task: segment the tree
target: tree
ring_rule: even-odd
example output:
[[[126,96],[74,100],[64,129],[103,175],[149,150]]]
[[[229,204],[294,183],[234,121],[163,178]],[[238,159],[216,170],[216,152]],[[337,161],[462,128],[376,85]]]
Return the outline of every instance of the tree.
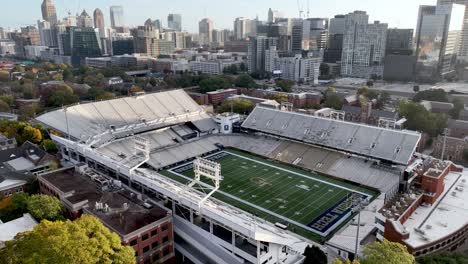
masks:
[[[277,79],[276,84],[283,92],[292,92],[292,87],[294,86],[294,82],[289,80],[278,80]]]
[[[220,89],[224,89],[232,87],[232,83],[230,83],[227,79],[220,76],[214,76],[216,77],[211,77],[207,79],[201,81],[200,83],[201,93],[205,93],[218,90]]]
[[[23,130],[22,135],[21,135],[23,140],[22,140],[23,142],[28,141],[32,142],[33,143],[39,143],[41,142],[43,138],[42,134],[40,130],[31,126],[26,126]]]
[[[2,71],[4,70],[0,71],[0,82],[6,82],[10,81],[10,73],[7,71]]]
[[[25,193],[16,193],[11,196],[11,200],[10,205],[0,210],[0,218],[3,222],[7,222],[16,219],[20,217],[25,213],[27,213],[27,202],[29,198],[29,194]]]
[[[134,85],[130,88],[129,92],[130,94],[134,94],[138,92],[142,92],[143,90],[141,87]]]
[[[27,202],[27,207],[28,211],[35,219],[39,220],[51,220],[49,221],[64,220],[63,213],[63,207],[61,201],[55,197],[47,195],[37,194],[31,196]]]
[[[254,106],[254,105],[250,100],[237,98],[238,99],[227,100],[222,104],[220,108],[220,112],[231,112],[231,108],[232,108],[232,112],[240,114],[248,114],[253,110]]]
[[[278,94],[274,94],[269,98],[276,101],[279,103],[288,102],[289,102],[288,96],[287,94],[277,93]]]
[[[415,102],[419,102],[423,100],[431,101],[444,102],[449,102],[448,97],[446,92],[442,89],[433,89],[431,90],[427,90],[418,92],[414,97],[413,100]]]
[[[96,97],[96,100],[110,100],[115,98],[116,97],[115,94],[114,94],[110,92],[105,92],[101,94]]]
[[[452,119],[458,119],[459,117],[460,112],[464,109],[464,104],[463,100],[459,98],[455,98],[452,103],[453,103],[454,107],[449,111],[449,115],[450,115]]]
[[[409,253],[408,252],[405,246],[399,243],[391,242],[387,240],[382,241],[384,242],[375,242],[371,244],[364,246],[363,253],[365,257],[359,261],[362,264],[373,264],[377,263],[398,264],[412,264],[416,263],[414,256]]]
[[[444,114],[431,113],[427,111],[424,107],[418,103],[413,102],[409,101],[401,101],[398,107],[398,111],[400,116],[405,118],[408,120],[405,123],[405,128],[412,130],[418,131],[425,132],[434,137],[441,134],[447,126],[447,119]]]
[[[302,254],[306,257],[303,263],[306,264],[326,264],[328,263],[326,254],[318,247],[314,245],[314,246],[311,247],[309,246],[306,247],[304,253]]]
[[[332,108],[336,110],[340,110],[341,109],[343,105],[343,101],[342,100],[339,96],[335,95],[329,95],[331,96],[327,96],[324,104],[325,104],[326,107]]]
[[[377,105],[376,105],[378,109],[382,109],[389,101],[390,103],[391,98],[390,94],[388,92],[384,91],[379,94],[377,101]]]
[[[465,253],[458,253],[444,252],[444,253],[433,255],[426,256],[419,258],[418,259],[418,263],[421,264],[467,264],[468,262],[468,255]]]
[[[0,101],[0,112],[10,112],[11,108],[10,110],[10,107],[5,101],[1,100]]]
[[[5,102],[6,103],[10,106],[12,106],[14,101],[14,100],[13,96],[9,95],[2,95],[1,97],[0,95],[0,100]]]
[[[157,78],[151,77],[149,81],[149,82],[154,88],[157,84],[157,80],[155,79]]]
[[[257,86],[256,82],[255,81],[250,75],[246,74],[240,74],[236,79],[234,83],[237,87],[248,88],[256,88]]]
[[[54,141],[50,140],[51,139],[47,139],[42,142],[42,147],[48,152],[56,152],[58,149]]]
[[[334,259],[332,263],[333,264],[360,264],[358,260],[353,260],[352,262],[348,259],[347,259],[344,261],[342,261],[338,259]]]
[[[20,233],[15,240],[6,243],[6,248],[0,252],[0,263],[8,264],[21,263],[57,263],[80,264],[105,263],[126,264],[136,263],[134,250],[129,246],[122,246],[121,240],[117,234],[112,232],[101,223],[97,218],[87,215],[83,215],[82,217],[74,221],[57,222],[43,221],[39,224],[30,232]]]

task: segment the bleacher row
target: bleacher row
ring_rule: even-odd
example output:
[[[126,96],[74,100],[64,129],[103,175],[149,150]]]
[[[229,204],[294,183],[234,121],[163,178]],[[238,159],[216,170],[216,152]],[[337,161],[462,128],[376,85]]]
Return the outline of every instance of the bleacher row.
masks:
[[[260,107],[256,107],[246,120],[242,123],[243,128],[300,141],[307,143],[357,154],[363,156],[373,157],[392,162],[398,164],[407,165],[412,157],[420,139],[421,135],[415,132],[387,129],[348,122],[319,117],[292,112],[281,111],[273,109]]]
[[[385,193],[390,192],[399,184],[399,170],[393,172],[380,169],[364,159],[355,157],[350,157],[341,153],[312,146],[294,142],[276,139],[262,136],[240,135],[229,135],[227,136],[218,136],[210,137],[209,140],[213,142],[218,142],[228,147],[232,147],[263,156],[286,163],[312,170],[356,183],[375,188]]]
[[[129,97],[77,105],[43,114],[36,119],[48,126],[66,133],[68,130],[72,137],[83,140],[102,133],[112,128],[120,128],[133,125],[157,120],[163,123],[167,118],[176,117],[185,117],[189,114],[192,114],[194,120],[209,117],[201,109],[197,103],[181,90],[172,91],[142,95],[137,97]]]

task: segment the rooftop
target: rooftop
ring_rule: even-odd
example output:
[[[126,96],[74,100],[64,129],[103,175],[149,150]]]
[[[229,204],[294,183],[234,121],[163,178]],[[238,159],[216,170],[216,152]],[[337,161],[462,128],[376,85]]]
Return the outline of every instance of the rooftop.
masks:
[[[0,248],[3,248],[6,241],[9,241],[14,240],[15,236],[19,233],[20,233],[33,230],[33,229],[37,224],[36,220],[28,213],[23,215],[23,217],[4,223],[3,224],[0,220]]]
[[[110,191],[103,191],[101,186],[97,183],[97,179],[101,180],[106,178],[97,178],[99,174],[89,169],[87,171],[86,176],[79,173],[73,167],[55,171],[41,176],[39,176],[66,194],[62,199],[67,203],[74,205],[84,203],[86,212],[97,217],[107,226],[118,233],[122,236],[129,234],[167,216],[170,213],[165,209],[156,205],[149,209],[143,206],[143,202],[138,199],[128,191],[122,189]],[[102,203],[102,207],[108,207],[109,210],[101,209],[98,203]],[[95,177],[94,182],[90,177]]]
[[[434,206],[422,206],[418,207],[407,221],[403,225],[410,234],[409,239],[405,240],[407,244],[414,248],[425,245],[443,238],[465,227],[468,223],[468,191],[465,191],[468,179],[468,170],[465,169],[462,173],[454,172],[448,174],[444,179],[445,188],[444,192]]]

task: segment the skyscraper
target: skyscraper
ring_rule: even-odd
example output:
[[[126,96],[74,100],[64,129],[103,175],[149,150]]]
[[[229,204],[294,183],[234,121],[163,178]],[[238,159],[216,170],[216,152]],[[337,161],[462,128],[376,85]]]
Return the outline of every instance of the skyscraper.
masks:
[[[377,21],[372,24],[368,24],[369,16],[363,11],[356,11],[347,15],[346,15],[344,36],[343,41],[343,47],[341,65],[341,75],[346,76],[365,78],[369,78],[373,75],[379,76],[383,76],[383,65],[384,61],[387,31],[388,25],[377,22]]]
[[[272,38],[261,36],[250,38],[248,48],[248,69],[249,73],[263,73],[270,67],[271,63],[267,59],[267,55],[268,51],[272,50],[276,50],[277,42],[277,38]],[[269,59],[272,60],[274,56],[269,56]]]
[[[83,11],[79,17],[78,18],[78,22],[77,20],[78,27],[89,27],[93,28],[94,25],[92,17],[84,10]]]
[[[461,55],[464,46],[467,45],[468,38],[464,38],[464,33],[468,28],[464,27],[464,18],[466,9],[465,5],[454,4],[449,0],[439,0],[437,6],[420,6],[417,24],[416,35],[416,54],[418,58],[416,70],[419,77],[425,77],[432,78],[436,76],[444,75],[453,72],[457,58],[457,54]]]
[[[65,56],[71,56],[73,66],[81,65],[86,57],[98,57],[102,56],[102,52],[101,43],[98,35],[92,27],[67,27],[65,32],[61,35],[61,39],[63,47],[63,52]]]
[[[153,22],[153,26],[156,27],[154,28],[160,31],[162,30],[162,24],[160,20],[159,19],[155,19]]]
[[[46,21],[39,21],[37,22],[38,26],[38,29],[40,37],[40,42],[42,46],[52,47],[56,47],[57,46],[57,42],[56,29],[51,26],[50,22]]]
[[[206,19],[202,19],[199,23],[199,44],[202,45],[210,45],[210,44],[212,41],[212,35],[213,27],[214,29],[213,22],[208,18],[204,18]]]
[[[111,27],[113,28],[124,27],[124,11],[122,6],[112,6],[110,7],[110,11]]]
[[[99,29],[99,32],[101,37],[105,37],[105,22],[103,12],[98,8],[94,10],[93,18],[94,16],[94,27]]]
[[[241,40],[246,38],[250,35],[251,31],[251,20],[243,17],[239,17],[235,19],[234,24],[234,36],[236,40]]]
[[[169,14],[168,17],[168,28],[169,28],[176,31],[182,31],[182,16],[179,14]]]
[[[273,23],[274,21],[274,13],[272,9],[270,8],[269,7],[268,14],[268,23]]]
[[[43,20],[47,21],[53,25],[57,24],[57,18],[56,9],[54,4],[52,0],[43,0],[43,2],[41,6]]]

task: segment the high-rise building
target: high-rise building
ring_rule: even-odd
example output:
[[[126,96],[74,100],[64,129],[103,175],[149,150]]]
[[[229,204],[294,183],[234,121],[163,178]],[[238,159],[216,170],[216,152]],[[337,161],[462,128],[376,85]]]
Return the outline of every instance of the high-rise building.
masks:
[[[321,62],[321,57],[308,57],[304,58],[298,54],[292,57],[280,57],[275,59],[274,65],[274,71],[280,72],[281,78],[297,82],[308,83],[314,82],[312,83],[318,84],[319,70]]]
[[[330,19],[329,26],[328,35],[327,46],[324,52],[324,62],[331,63],[336,63],[341,61],[342,52],[343,44],[343,39],[345,28],[345,15],[336,15],[335,17]]]
[[[329,26],[329,35],[344,34],[345,26],[345,15],[336,15],[335,17],[330,19]]]
[[[239,17],[235,19],[234,24],[234,36],[236,40],[241,40],[246,38],[250,35],[251,31],[251,20],[246,18],[240,17]]]
[[[268,18],[267,22],[269,23],[273,23],[275,18],[274,17],[274,13],[272,9],[270,8],[269,7],[268,14]]]
[[[327,44],[328,36],[328,18],[309,18],[305,20],[304,19],[302,49],[305,50],[318,50],[326,48]]]
[[[374,75],[382,77],[383,73],[383,65],[384,61],[387,31],[388,25],[380,23],[377,21],[372,24],[368,24],[368,15],[363,11],[356,11],[347,15],[346,15],[341,66],[341,75],[346,76],[368,78]]]
[[[168,28],[177,31],[182,31],[182,16],[179,14],[169,14],[168,17]]]
[[[25,46],[37,46],[41,44],[39,31],[38,31],[36,27],[30,26],[26,26],[28,27],[22,27],[20,32],[12,32],[11,35],[12,40],[15,42],[15,54],[20,57],[25,57]]]
[[[105,37],[106,36],[105,31],[105,24],[104,15],[102,11],[98,8],[96,9],[95,9],[93,14],[94,20],[94,27],[99,29],[99,32],[101,37]]]
[[[199,44],[202,45],[210,45],[212,41],[212,32],[214,28],[213,23],[213,21],[208,18],[204,18],[206,19],[202,19],[199,23]]]
[[[38,29],[40,37],[40,42],[42,46],[53,47],[57,47],[57,34],[55,29],[56,28],[51,26],[50,22],[46,21],[39,21],[37,22],[38,26]]]
[[[43,2],[41,6],[42,16],[43,20],[47,21],[53,25],[57,24],[57,18],[56,9],[54,4],[52,0],[43,0]]]
[[[418,59],[416,68],[418,76],[432,78],[435,76],[442,76],[447,74],[453,72],[458,53],[460,56],[465,45],[468,45],[464,40],[464,30],[468,30],[464,25],[464,21],[466,5],[454,4],[447,0],[443,1],[439,0],[437,6],[420,6],[417,24],[416,35],[416,54]]]
[[[94,26],[93,20],[91,16],[85,11],[87,10],[83,10],[80,16],[78,16],[77,21],[77,26],[80,27],[89,27],[93,28]]]
[[[277,42],[277,38],[272,38],[261,36],[257,36],[259,37],[254,37],[250,38],[249,42],[248,51],[248,69],[249,73],[264,73],[271,63],[267,62],[267,57],[266,55],[268,50],[272,49],[276,50]],[[270,59],[273,59],[273,56],[270,56]]]
[[[393,29],[388,29],[387,33],[386,50],[386,54],[401,55],[413,55],[413,33],[414,33],[413,29],[405,29],[391,28]]]
[[[125,26],[124,19],[124,11],[122,6],[111,6],[110,9],[110,13],[111,27],[114,28],[120,28]]]
[[[153,27],[154,25],[155,29],[159,30],[161,33],[162,28],[162,24],[160,20],[159,19],[155,19],[153,22]]]
[[[298,54],[302,52],[302,43],[303,39],[304,23],[303,19],[294,19],[290,22],[292,23],[291,36],[291,51],[296,54]]]
[[[94,29],[93,27],[67,27],[65,32],[59,36],[61,37],[63,48],[63,54],[66,56],[70,56],[73,65],[76,66],[80,65],[84,63],[85,58],[90,57],[98,57],[102,56],[102,50],[99,35]]]
[[[134,48],[136,53],[143,53],[153,57],[158,57],[161,55],[170,55],[174,50],[175,45],[173,41],[163,40],[159,39],[159,32],[152,26],[140,26],[140,27],[130,30],[134,40]]]

